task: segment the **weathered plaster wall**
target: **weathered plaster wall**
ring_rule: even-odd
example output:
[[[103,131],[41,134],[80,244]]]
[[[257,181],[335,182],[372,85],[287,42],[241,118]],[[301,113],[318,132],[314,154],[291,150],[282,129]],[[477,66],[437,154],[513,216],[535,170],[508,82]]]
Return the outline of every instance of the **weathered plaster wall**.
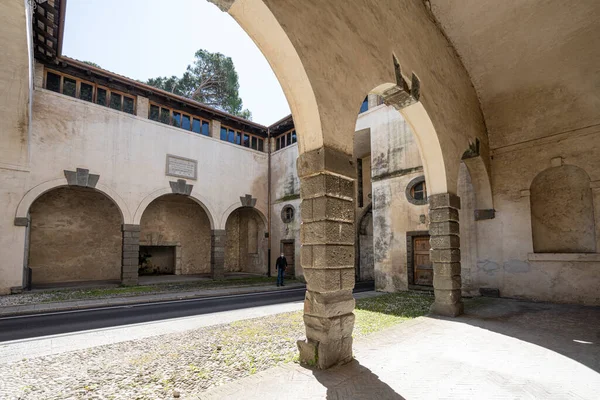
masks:
[[[600,304],[600,295],[598,291],[600,284],[600,258],[598,253],[588,255],[574,254],[533,254],[533,246],[530,201],[530,186],[536,176],[556,164],[573,165],[583,169],[589,177],[593,195],[596,245],[598,250],[600,216],[599,201],[600,164],[596,161],[600,150],[600,131],[593,127],[581,132],[539,140],[494,150],[492,165],[492,179],[496,219],[478,222],[478,260],[475,280],[483,287],[498,287],[502,296],[549,301],[591,304]]]
[[[295,264],[294,266],[296,278],[302,279],[303,273],[300,263],[300,226],[301,222],[299,181],[296,166],[296,160],[298,156],[298,145],[294,144],[278,151],[272,153],[271,165],[272,193],[272,205],[271,210],[272,214],[271,229],[271,274],[276,275],[275,262],[282,250],[281,240],[294,240],[295,250]],[[291,205],[294,209],[294,220],[288,223],[284,223],[281,217],[282,208],[287,205]]]
[[[59,282],[100,280],[119,280],[121,272],[121,215],[116,205],[104,195],[91,189],[73,188],[66,187],[53,190],[39,197],[30,209],[31,221],[29,265],[32,269],[32,284]]]
[[[0,241],[0,293],[7,293],[10,287],[21,286],[23,273],[25,237],[25,227],[13,225],[18,208],[26,216],[28,206],[36,197],[25,196],[27,192],[34,193],[67,184],[63,171],[85,168],[100,176],[97,188],[108,191],[124,216],[124,224],[138,224],[145,209],[155,198],[171,192],[170,183],[178,178],[165,176],[165,162],[167,154],[198,160],[198,180],[187,180],[194,186],[190,196],[203,204],[214,229],[225,229],[225,220],[231,209],[241,206],[240,197],[250,194],[257,199],[256,208],[266,215],[267,205],[267,154],[259,152],[212,138],[194,134],[140,117],[131,115],[38,88],[34,92],[30,172],[26,174],[18,171],[1,169],[0,195],[5,206],[0,213],[1,220]]]
[[[227,220],[226,227],[225,264],[225,272],[240,272],[265,275],[267,270],[266,262],[267,258],[266,252],[267,248],[266,238],[264,236],[266,229],[262,218],[256,211],[250,208],[241,208],[234,211]]]
[[[357,222],[358,227],[358,241],[357,246],[359,246],[359,272],[358,276],[360,280],[374,280],[375,274],[374,265],[373,242],[373,216],[372,209],[364,214],[360,222]]]
[[[210,222],[206,213],[199,204],[184,196],[178,195],[166,195],[153,201],[144,212],[141,219],[140,245],[170,245],[168,246],[179,245],[180,274],[197,274],[210,272],[210,255],[211,233]]]
[[[28,162],[29,129],[30,75],[30,65],[28,45],[29,37],[26,9],[22,0],[7,0],[0,3],[0,40],[2,50],[0,74],[0,205],[0,253],[2,261],[0,265],[0,294],[7,294],[11,287],[22,286],[24,251],[8,251],[8,249],[24,249],[26,231],[25,227],[14,228],[14,211],[21,197],[14,193],[24,193],[27,184],[29,167]]]

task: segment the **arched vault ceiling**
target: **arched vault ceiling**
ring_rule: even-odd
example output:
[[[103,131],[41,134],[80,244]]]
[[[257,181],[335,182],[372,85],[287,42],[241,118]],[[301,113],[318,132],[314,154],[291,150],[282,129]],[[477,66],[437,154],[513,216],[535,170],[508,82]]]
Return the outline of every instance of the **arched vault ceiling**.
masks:
[[[508,1],[488,0],[431,0],[431,10],[461,58],[471,78],[479,97],[489,136],[490,147],[495,148],[511,144],[600,124],[600,0],[565,1],[561,0],[512,0]]]

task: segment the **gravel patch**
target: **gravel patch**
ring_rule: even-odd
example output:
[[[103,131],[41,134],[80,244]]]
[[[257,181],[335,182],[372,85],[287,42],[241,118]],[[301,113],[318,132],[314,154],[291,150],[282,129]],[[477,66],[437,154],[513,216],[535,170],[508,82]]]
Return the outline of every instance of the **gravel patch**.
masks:
[[[296,339],[304,337],[303,313],[299,311],[184,332],[125,342],[55,355],[24,360],[0,366],[0,399],[22,399],[154,399],[191,398],[206,390],[256,373],[283,363],[297,361]],[[434,297],[428,295],[417,295],[410,293],[399,293],[358,300],[355,336],[361,336],[425,313]],[[373,324],[377,316],[386,322],[381,324]],[[392,304],[386,310],[377,310],[387,303]]]

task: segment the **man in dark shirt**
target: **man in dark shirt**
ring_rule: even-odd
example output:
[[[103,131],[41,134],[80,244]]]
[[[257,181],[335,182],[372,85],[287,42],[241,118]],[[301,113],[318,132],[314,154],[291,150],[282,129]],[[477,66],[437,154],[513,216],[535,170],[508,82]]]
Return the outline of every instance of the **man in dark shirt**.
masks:
[[[278,273],[277,276],[277,286],[285,286],[283,282],[284,282],[284,273],[287,266],[287,261],[283,253],[281,253],[281,255],[277,258],[276,263],[276,268]]]

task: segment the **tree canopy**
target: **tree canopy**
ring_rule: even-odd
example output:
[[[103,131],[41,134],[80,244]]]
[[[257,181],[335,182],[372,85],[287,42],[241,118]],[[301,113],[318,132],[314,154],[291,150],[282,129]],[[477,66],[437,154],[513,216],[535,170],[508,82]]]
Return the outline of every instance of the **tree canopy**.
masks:
[[[246,119],[251,119],[252,113],[247,109],[243,109],[243,104],[239,94],[239,87],[238,76],[231,58],[219,53],[213,53],[200,49],[195,54],[195,59],[192,65],[188,65],[187,69],[180,78],[176,76],[151,78],[147,81],[148,85],[200,102]]]

